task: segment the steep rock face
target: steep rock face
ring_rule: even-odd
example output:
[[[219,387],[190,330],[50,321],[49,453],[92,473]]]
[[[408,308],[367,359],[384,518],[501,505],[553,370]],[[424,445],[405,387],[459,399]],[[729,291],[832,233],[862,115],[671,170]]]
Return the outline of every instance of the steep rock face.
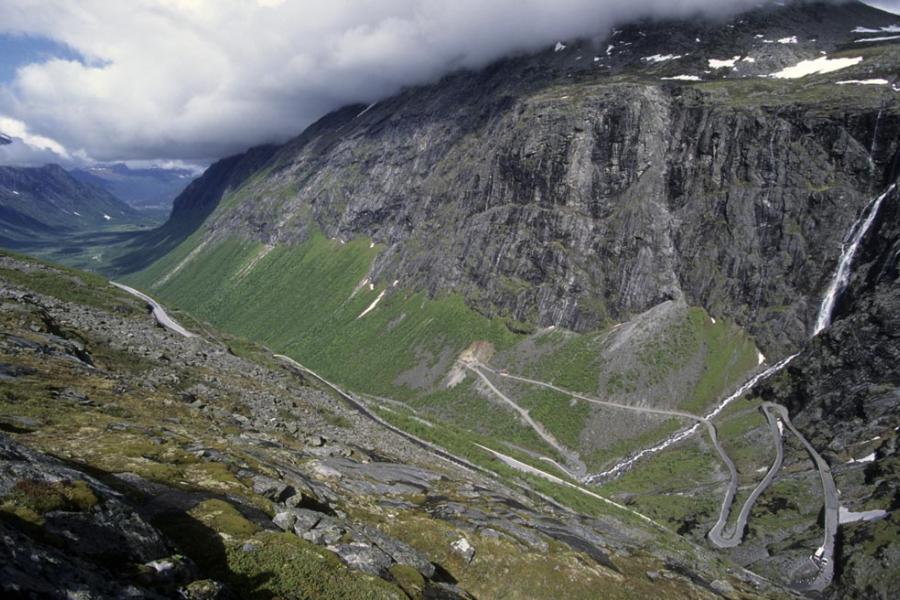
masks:
[[[813,306],[837,257],[841,237],[872,194],[884,163],[896,150],[900,118],[894,113],[884,116],[878,145],[883,149],[872,163],[864,118],[846,123],[843,112],[812,116],[801,107],[791,111],[729,105],[706,91],[621,82],[551,88],[521,98],[498,92],[460,103],[442,87],[388,101],[357,117],[357,108],[334,115],[332,125],[308,133],[278,153],[278,167],[268,180],[248,194],[252,199],[212,219],[213,232],[235,232],[271,243],[302,241],[314,226],[335,237],[370,236],[387,247],[372,266],[372,280],[394,281],[435,294],[461,290],[481,312],[578,330],[589,330],[608,318],[621,319],[678,296],[740,321],[759,337],[765,349],[779,351],[804,338],[814,316]]]
[[[900,194],[896,190],[885,199],[876,221],[860,247],[850,284],[838,301],[832,326],[816,337],[783,375],[757,389],[763,398],[787,405],[795,416],[795,421],[818,447],[825,449],[841,493],[841,504],[852,511],[870,510],[887,511],[883,519],[843,526],[837,585],[831,592],[835,598],[890,597],[897,590],[896,561],[900,551],[897,541],[898,479],[896,474],[900,460],[897,443],[897,428],[900,423],[897,407],[900,400],[900,265]]]
[[[227,191],[238,187],[265,165],[275,151],[273,146],[262,146],[248,151],[244,154],[224,159],[211,166],[203,175],[195,180],[175,199],[171,218],[161,227],[141,234],[129,242],[122,253],[109,265],[109,272],[116,274],[136,270],[163,256],[191,235],[216,208]]]
[[[895,74],[900,54],[895,46],[866,46],[862,63],[837,74],[789,81],[759,77],[823,54],[858,52],[856,26],[887,27],[897,18],[856,2],[841,4],[795,2],[785,6],[767,5],[727,23],[640,23],[615,31],[605,41],[569,41],[562,50],[504,59],[480,71],[455,73],[432,85],[414,88],[369,107],[351,106],[330,114],[276,152],[255,179],[214,177],[235,186],[199,181],[177,202],[172,224],[208,215],[228,191],[234,195],[204,222],[206,236],[238,235],[270,244],[294,244],[320,230],[332,238],[370,237],[385,247],[373,264],[369,280],[437,294],[460,291],[479,312],[585,332],[608,320],[624,320],[669,299],[682,298],[747,327],[768,355],[783,354],[807,338],[819,296],[839,254],[842,235],[897,164],[900,116],[891,86],[842,86],[836,80]],[[217,174],[261,152],[253,151],[215,166]],[[742,58],[733,68],[715,68],[712,59]],[[701,81],[695,85],[670,81],[687,73]]]
[[[796,420],[825,435],[839,439],[844,432],[852,430],[855,435],[866,436],[864,429],[883,427],[882,419],[897,420],[896,407],[900,394],[900,344],[900,289],[898,285],[900,248],[900,192],[896,190],[885,199],[877,218],[858,253],[851,282],[838,301],[832,326],[813,340],[809,348],[792,363],[785,376],[761,388],[764,393],[782,402],[798,415]],[[858,440],[840,440],[850,443]]]

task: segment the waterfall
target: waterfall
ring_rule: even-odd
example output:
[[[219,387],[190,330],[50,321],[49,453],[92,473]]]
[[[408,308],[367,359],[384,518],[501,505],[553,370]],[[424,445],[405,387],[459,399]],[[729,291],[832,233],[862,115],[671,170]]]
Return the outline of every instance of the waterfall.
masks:
[[[854,224],[849,233],[849,240],[842,244],[842,252],[837,268],[827,289],[818,313],[813,335],[814,337],[830,325],[833,311],[837,298],[849,281],[851,265],[860,243],[873,223],[883,201],[894,189],[897,184],[893,184],[880,196],[871,203]]]

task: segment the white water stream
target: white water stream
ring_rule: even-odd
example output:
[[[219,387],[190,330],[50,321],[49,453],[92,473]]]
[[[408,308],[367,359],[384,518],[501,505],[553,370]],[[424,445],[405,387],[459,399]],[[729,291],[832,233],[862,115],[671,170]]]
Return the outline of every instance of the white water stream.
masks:
[[[702,424],[698,423],[689,428],[676,433],[656,445],[642,450],[636,454],[617,464],[608,470],[591,476],[584,481],[590,483],[596,483],[618,475],[629,468],[642,458],[660,451],[693,435]],[[715,417],[731,403],[742,396],[759,382],[780,371],[798,355],[794,354],[786,358],[756,375],[739,387],[736,391],[721,402],[711,412],[703,417],[707,421]]]
[[[844,243],[842,253],[837,267],[821,304],[813,334],[815,336],[830,325],[833,311],[837,298],[849,281],[852,263],[860,243],[873,223],[883,201],[894,189],[896,184],[893,184],[880,196],[871,203],[851,228],[848,241]]]

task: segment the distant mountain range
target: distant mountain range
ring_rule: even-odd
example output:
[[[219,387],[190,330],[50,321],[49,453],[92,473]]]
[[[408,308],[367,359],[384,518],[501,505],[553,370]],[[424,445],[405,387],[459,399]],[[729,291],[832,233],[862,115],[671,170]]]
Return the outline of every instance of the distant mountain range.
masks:
[[[157,168],[133,169],[122,163],[115,163],[71,171],[72,176],[79,181],[97,186],[111,193],[131,206],[143,209],[170,209],[173,201],[197,175],[188,169],[169,169]]]
[[[58,164],[35,168],[13,167],[0,167],[0,244],[14,249],[41,239],[56,238],[75,233],[108,229],[147,222],[148,217],[102,188],[76,179]]]
[[[131,168],[123,163],[110,163],[68,170],[76,180],[105,190],[132,207],[166,213],[158,216],[163,219],[168,213],[174,200],[197,175],[193,170],[180,168],[170,169],[156,167],[146,168]],[[0,132],[0,146],[13,146],[13,150],[23,146],[22,141]],[[53,161],[51,152],[45,156],[28,156],[28,163],[35,164]],[[21,158],[3,161],[22,165]]]

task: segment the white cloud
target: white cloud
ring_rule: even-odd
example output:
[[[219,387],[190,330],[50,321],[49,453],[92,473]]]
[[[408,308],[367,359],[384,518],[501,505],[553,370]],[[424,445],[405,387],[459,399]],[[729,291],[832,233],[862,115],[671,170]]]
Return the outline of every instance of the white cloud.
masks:
[[[57,141],[41,135],[36,135],[30,132],[27,125],[21,121],[7,117],[0,116],[0,132],[10,137],[14,140],[22,143],[33,151],[46,152],[56,155],[58,160],[68,160],[71,158],[68,151]]]
[[[21,68],[13,82],[0,88],[0,110],[71,149],[78,148],[99,160],[164,158],[190,160],[214,158],[259,143],[286,139],[326,112],[349,102],[374,102],[406,85],[424,82],[459,67],[477,67],[515,50],[532,50],[576,37],[592,35],[634,17],[688,15],[700,10],[721,12],[754,5],[759,0],[333,0],[128,0],[3,0],[0,4],[0,32],[44,35],[71,46],[87,58],[86,63],[58,59]]]

